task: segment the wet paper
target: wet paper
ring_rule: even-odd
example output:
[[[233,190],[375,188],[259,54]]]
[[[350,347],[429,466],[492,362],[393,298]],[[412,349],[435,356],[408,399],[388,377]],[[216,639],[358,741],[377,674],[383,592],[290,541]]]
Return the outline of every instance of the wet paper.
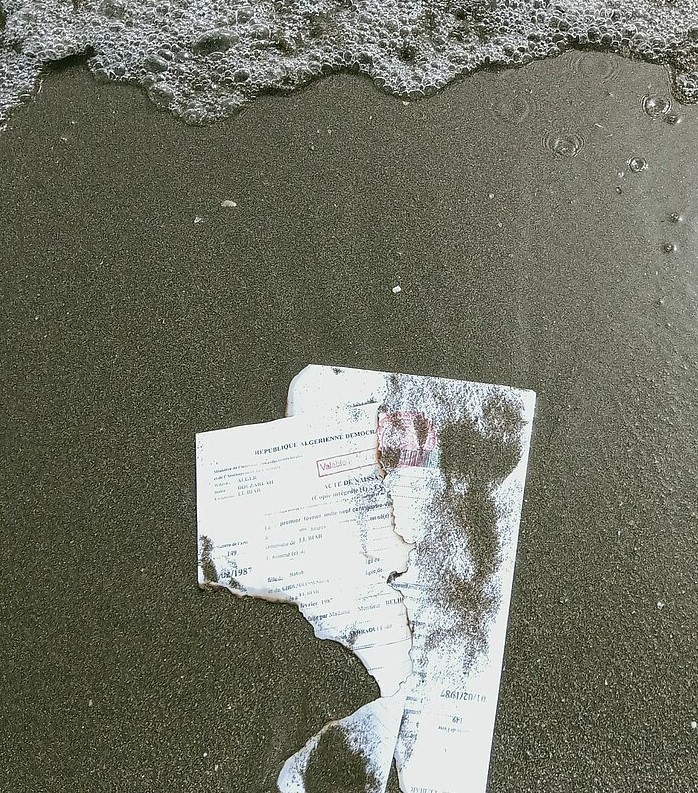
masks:
[[[225,587],[236,593],[296,603],[321,638],[331,638],[351,648],[378,682],[382,697],[313,736],[285,764],[277,782],[281,793],[311,793],[344,784],[342,774],[357,781],[358,790],[384,791],[393,758],[405,793],[469,793],[486,787],[535,397],[533,392],[467,382],[310,365],[291,382],[286,420],[197,434],[197,488],[201,587]]]
[[[408,547],[393,531],[390,503],[380,480],[376,451],[376,405],[369,405],[350,411],[339,411],[329,418],[289,418],[262,424],[197,434],[197,500],[200,555],[199,582],[202,587],[226,587],[235,593],[297,604],[319,638],[331,638],[350,648],[358,656],[386,694],[394,694],[410,670],[408,655],[411,640],[401,596],[386,582],[393,571],[406,569]]]
[[[392,503],[396,530],[412,547],[407,572],[392,581],[403,596],[414,641],[410,654],[414,671],[405,686],[406,701],[395,751],[401,786],[406,793],[469,793],[486,789],[523,493],[535,401],[535,393],[505,387],[416,376],[311,366],[295,377],[289,392],[289,414],[311,414],[329,405],[380,403],[377,440],[385,477],[384,483]]]

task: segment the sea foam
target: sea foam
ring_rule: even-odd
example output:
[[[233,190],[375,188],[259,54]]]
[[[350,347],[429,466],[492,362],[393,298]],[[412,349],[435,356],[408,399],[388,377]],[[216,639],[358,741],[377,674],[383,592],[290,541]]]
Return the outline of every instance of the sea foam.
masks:
[[[572,47],[599,49],[669,66],[675,98],[683,102],[698,101],[698,4],[693,0],[558,0],[262,0],[254,3],[217,0],[5,0],[0,2],[0,126],[16,106],[29,99],[50,64],[80,54],[97,78],[140,85],[157,106],[171,111],[189,123],[205,123],[229,116],[263,91],[290,91],[328,73],[348,70],[368,75],[386,92],[406,98],[430,96],[455,78],[483,68],[519,66],[556,55]]]

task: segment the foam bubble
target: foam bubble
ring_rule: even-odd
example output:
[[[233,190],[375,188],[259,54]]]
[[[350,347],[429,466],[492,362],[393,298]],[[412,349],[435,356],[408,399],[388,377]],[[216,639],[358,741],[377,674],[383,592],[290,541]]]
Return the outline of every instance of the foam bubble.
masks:
[[[290,91],[322,75],[349,69],[370,76],[381,89],[410,100],[430,96],[455,78],[484,68],[521,66],[572,49],[589,47],[670,66],[674,96],[681,102],[698,102],[698,0],[658,3],[653,0],[451,0],[297,0],[271,3],[264,0],[89,0],[0,0],[5,10],[0,15],[0,126],[14,107],[28,99],[47,67],[65,57],[86,54],[88,68],[100,79],[140,84],[153,102],[191,123],[207,123],[229,115],[264,91]],[[646,114],[670,123],[681,121],[666,97],[648,95],[642,102]],[[515,107],[498,110],[512,124],[526,117],[528,109],[524,100]],[[619,65],[611,60],[590,78],[602,82],[612,81]]]

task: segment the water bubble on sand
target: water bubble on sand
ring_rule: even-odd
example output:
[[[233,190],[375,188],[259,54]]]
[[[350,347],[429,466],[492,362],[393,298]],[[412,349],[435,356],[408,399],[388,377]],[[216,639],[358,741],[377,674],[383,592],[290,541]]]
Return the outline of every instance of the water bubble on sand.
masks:
[[[643,97],[642,102],[642,108],[646,115],[650,116],[652,118],[660,118],[671,111],[671,104],[670,100],[663,96],[659,95],[654,95],[648,94]]]
[[[632,156],[627,162],[628,167],[631,172],[636,173],[640,173],[648,168],[648,163],[646,159],[640,156]]]
[[[254,18],[254,10],[251,6],[247,5],[241,7],[237,9],[236,14],[236,22],[241,24],[248,22]]]
[[[224,28],[218,28],[216,29],[208,30],[197,37],[192,44],[192,50],[197,53],[208,55],[215,53],[221,53],[225,52],[235,43],[239,40],[238,34],[231,30]]]
[[[156,82],[148,88],[148,96],[158,107],[165,108],[169,107],[175,96],[175,91],[169,84],[162,82]]]
[[[561,157],[568,158],[577,156],[584,145],[585,141],[581,135],[574,133],[566,133],[558,136],[552,135],[543,136],[543,146],[554,154]]]
[[[165,59],[158,55],[150,54],[145,59],[143,63],[146,70],[156,73],[165,72],[169,67],[169,62]]]

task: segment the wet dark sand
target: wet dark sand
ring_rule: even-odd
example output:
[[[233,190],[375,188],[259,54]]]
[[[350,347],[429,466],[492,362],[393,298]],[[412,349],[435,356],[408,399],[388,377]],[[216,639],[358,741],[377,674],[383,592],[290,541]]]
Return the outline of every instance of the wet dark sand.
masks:
[[[52,76],[0,139],[0,246],[3,275],[2,398],[6,463],[2,483],[3,572],[0,599],[0,791],[223,791],[269,793],[281,761],[327,720],[347,714],[376,694],[360,665],[336,645],[317,642],[296,610],[196,589],[194,431],[280,417],[291,377],[309,361],[505,383],[537,390],[539,398],[491,773],[490,793],[690,792],[698,773],[697,609],[696,260],[698,225],[698,107],[684,108],[678,127],[650,119],[640,109],[648,83],[666,92],[663,70],[610,58],[571,56],[503,75],[484,74],[453,86],[432,100],[405,106],[357,78],[336,76],[290,98],[261,99],[236,120],[205,129],[188,128],[152,108],[137,90],[97,84],[79,69]],[[540,141],[568,129],[587,139],[574,159],[556,158]],[[648,159],[648,171],[617,177],[635,153]]]

